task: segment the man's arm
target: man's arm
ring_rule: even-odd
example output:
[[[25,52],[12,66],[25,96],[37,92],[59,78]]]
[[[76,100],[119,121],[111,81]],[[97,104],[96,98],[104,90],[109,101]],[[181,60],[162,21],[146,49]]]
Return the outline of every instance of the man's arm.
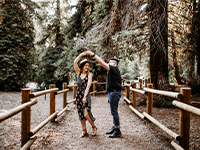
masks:
[[[105,63],[105,61],[101,58],[99,56],[95,55],[94,57],[99,64],[103,67],[108,70],[110,70],[109,64]],[[86,51],[86,54],[92,56],[94,55],[94,53],[90,51]]]

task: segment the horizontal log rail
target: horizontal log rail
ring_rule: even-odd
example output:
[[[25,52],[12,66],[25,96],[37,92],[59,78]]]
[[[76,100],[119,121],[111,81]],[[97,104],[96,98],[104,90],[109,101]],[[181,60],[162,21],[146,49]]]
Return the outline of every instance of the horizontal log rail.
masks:
[[[67,85],[67,87],[71,88],[72,87],[77,87],[77,85],[75,84],[71,85]]]
[[[147,92],[146,91],[133,88],[130,88],[130,90],[141,94],[147,94]]]
[[[98,85],[106,84],[106,82],[97,82]]]
[[[67,105],[68,104],[72,103],[76,101],[76,99],[72,99],[74,100],[67,101]]]
[[[27,108],[37,103],[38,101],[35,99],[31,101],[20,105],[21,106],[18,106],[4,113],[0,114],[0,122],[1,122],[13,116],[14,115],[18,114],[18,113]]]
[[[68,105],[58,113],[56,118],[60,117],[69,107]]]
[[[181,99],[183,97],[181,93],[173,92],[166,91],[160,90],[151,89],[147,88],[143,88],[144,91],[147,92],[155,94],[157,94],[170,97],[178,99]]]
[[[179,108],[187,111],[197,115],[200,116],[200,109],[197,108],[184,103],[174,100],[172,103],[173,105]]]
[[[158,127],[164,131],[169,135],[178,141],[182,140],[181,139],[181,137],[177,134],[172,131],[159,122],[155,119],[145,112],[143,112],[143,115],[153,123],[158,126]]]
[[[90,94],[93,94],[98,92],[96,91],[92,91],[94,92],[90,92]]]
[[[129,108],[142,119],[146,119],[145,116],[132,106],[130,105],[129,104]]]
[[[125,96],[124,99],[127,103],[132,104],[132,103],[129,99],[128,100]]]
[[[63,93],[70,91],[68,90],[70,89],[67,89],[63,90],[56,92],[57,95]]]
[[[97,81],[93,81],[92,84],[95,83],[97,83]]]
[[[181,146],[176,143],[177,142],[172,141],[171,144],[176,150],[184,150]]]
[[[30,94],[30,98],[32,98],[40,96],[53,92],[57,92],[58,90],[58,88],[52,88],[54,89],[50,89],[42,91],[37,92]]]
[[[34,142],[37,138],[37,136],[34,136],[30,138],[30,140],[19,150],[28,150],[30,147]]]
[[[54,118],[57,116],[58,112],[57,110],[56,112],[51,115],[41,123],[37,126],[30,132],[30,136],[33,136],[35,134],[43,127]]]
[[[106,90],[102,91],[99,91],[97,92],[98,94],[105,93],[108,91]]]
[[[131,86],[131,84],[125,83],[124,86],[126,87],[127,86]]]

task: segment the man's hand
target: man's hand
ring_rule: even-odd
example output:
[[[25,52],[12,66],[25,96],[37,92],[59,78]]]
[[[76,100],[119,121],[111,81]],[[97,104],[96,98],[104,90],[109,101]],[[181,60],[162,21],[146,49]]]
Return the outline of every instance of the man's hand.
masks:
[[[109,104],[109,97],[107,100]]]
[[[90,51],[85,51],[84,53],[87,55],[93,56],[94,53]]]

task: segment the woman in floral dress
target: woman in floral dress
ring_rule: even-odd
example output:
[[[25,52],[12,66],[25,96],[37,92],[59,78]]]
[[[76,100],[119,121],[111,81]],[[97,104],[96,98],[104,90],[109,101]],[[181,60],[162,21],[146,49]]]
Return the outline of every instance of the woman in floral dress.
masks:
[[[76,101],[79,118],[79,119],[81,123],[83,132],[82,133],[80,136],[81,138],[86,136],[88,135],[86,127],[86,120],[88,120],[91,125],[93,130],[92,133],[93,137],[97,132],[97,128],[94,123],[95,119],[92,114],[91,111],[91,99],[89,91],[92,81],[92,73],[89,72],[89,68],[91,63],[89,60],[85,59],[80,62],[79,67],[77,64],[79,60],[80,60],[82,56],[86,56],[84,55],[86,54],[82,53],[74,60],[74,68],[77,74],[77,86]]]

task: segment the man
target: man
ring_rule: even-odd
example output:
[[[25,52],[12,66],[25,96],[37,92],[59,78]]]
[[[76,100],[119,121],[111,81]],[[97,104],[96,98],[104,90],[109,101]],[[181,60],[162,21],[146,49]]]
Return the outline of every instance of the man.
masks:
[[[119,60],[115,58],[111,58],[109,62],[110,63],[105,63],[101,58],[94,53],[90,51],[85,51],[86,55],[89,55],[94,57],[98,63],[106,69],[108,70],[107,78],[106,83],[106,89],[108,93],[108,97],[110,106],[110,110],[113,117],[113,125],[112,130],[105,133],[110,135],[108,136],[111,138],[116,138],[121,136],[120,125],[119,117],[118,112],[118,104],[121,97],[121,75],[119,70],[118,67]]]

